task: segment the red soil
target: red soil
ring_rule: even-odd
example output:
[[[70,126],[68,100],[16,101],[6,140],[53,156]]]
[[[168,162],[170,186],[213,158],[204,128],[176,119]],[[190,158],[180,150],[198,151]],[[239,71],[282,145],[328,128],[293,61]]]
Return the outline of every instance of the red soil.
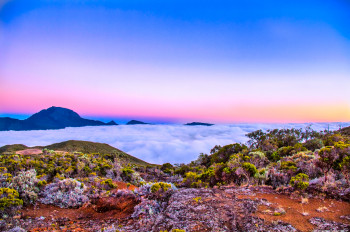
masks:
[[[301,204],[301,200],[292,199],[286,195],[273,194],[261,193],[256,193],[256,196],[242,195],[237,195],[238,198],[265,199],[273,204],[270,206],[260,205],[256,214],[257,216],[266,220],[270,222],[280,220],[292,224],[296,228],[302,231],[311,231],[315,228],[308,220],[313,217],[321,217],[325,219],[343,223],[348,224],[349,222],[340,218],[339,216],[350,215],[350,203],[329,199],[322,200],[318,199],[308,199],[308,204]],[[274,209],[278,207],[282,207],[286,212],[285,214],[278,216],[274,216],[273,213]],[[327,207],[329,211],[319,212],[315,210],[321,207]],[[272,215],[262,211],[269,209],[272,211]],[[301,212],[306,212],[310,215],[304,217]]]

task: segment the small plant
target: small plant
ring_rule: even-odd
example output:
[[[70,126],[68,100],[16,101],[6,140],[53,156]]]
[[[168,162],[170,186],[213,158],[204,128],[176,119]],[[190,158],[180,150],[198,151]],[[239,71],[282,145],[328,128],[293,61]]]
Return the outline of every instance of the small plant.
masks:
[[[292,177],[290,181],[290,185],[294,187],[294,188],[298,190],[303,191],[309,186],[309,179],[308,175],[307,175],[303,173],[299,173],[294,177]]]
[[[155,193],[161,190],[164,192],[168,191],[169,189],[170,187],[171,189],[171,184],[166,183],[162,182],[157,182],[159,183],[154,183],[151,187],[151,192],[154,193]]]
[[[45,180],[41,180],[43,181],[39,181],[37,185],[39,186],[37,187],[42,187],[46,185],[47,185],[47,181]]]
[[[118,188],[118,185],[113,182],[112,179],[108,179],[101,181],[102,186],[103,185],[107,185],[110,189],[112,189]]]
[[[36,176],[37,176],[36,170],[32,169],[33,170],[23,171],[19,172],[16,176],[12,178],[12,182],[10,186],[12,188],[16,189],[18,192],[25,205],[32,204],[36,202],[37,198],[37,194],[39,191],[39,187],[38,189],[37,185],[39,181]]]
[[[41,202],[45,204],[52,204],[58,206],[62,208],[75,208],[79,207],[89,200],[87,196],[84,194],[85,186],[77,180],[73,179],[64,179],[56,183],[52,183],[46,186],[42,194],[43,198],[40,199]]]
[[[192,199],[197,203],[201,202],[202,198],[200,197],[196,197]]]
[[[275,216],[279,216],[284,214],[287,212],[281,207],[277,207],[279,208],[276,208],[273,214]]]
[[[0,188],[0,214],[1,218],[6,218],[11,217],[17,214],[19,209],[20,209],[23,204],[23,202],[19,197],[19,193],[15,189],[7,188]]]

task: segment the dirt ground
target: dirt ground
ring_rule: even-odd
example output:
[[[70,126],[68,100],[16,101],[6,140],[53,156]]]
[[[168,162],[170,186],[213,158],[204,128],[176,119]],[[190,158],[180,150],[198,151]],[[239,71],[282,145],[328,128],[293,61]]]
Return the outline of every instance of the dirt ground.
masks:
[[[42,151],[42,149],[39,149],[31,148],[29,149],[28,149],[16,151],[16,154],[23,155],[36,155],[44,153]],[[61,154],[66,153],[68,152],[62,151],[55,151],[55,153]]]
[[[315,227],[309,221],[310,218],[319,217],[329,220],[349,224],[348,220],[339,218],[341,216],[350,215],[350,203],[329,199],[322,200],[310,198],[306,204],[302,204],[300,199],[292,199],[288,196],[282,194],[254,192],[254,194],[244,194],[236,193],[236,198],[264,199],[268,204],[259,206],[255,215],[269,222],[280,220],[290,224],[301,231],[312,231]],[[93,205],[86,205],[78,209],[63,209],[50,205],[39,204],[35,207],[31,206],[21,210],[22,218],[29,218],[34,219],[37,228],[32,227],[31,231],[82,231],[93,231],[93,225],[109,225],[116,222],[126,224],[132,210],[128,209],[122,212],[115,210],[102,213],[96,212]],[[278,216],[274,216],[273,211],[281,206],[287,213]],[[117,182],[119,190],[127,188],[126,183],[121,182]],[[129,189],[135,189],[135,186],[129,186]],[[51,225],[47,226],[49,222],[56,222]],[[318,212],[317,209],[322,209],[324,212]],[[301,213],[307,213],[306,217]],[[41,219],[43,225],[39,224]]]
[[[347,224],[349,224],[349,221],[340,218],[340,216],[350,215],[350,203],[329,199],[322,200],[320,199],[308,199],[308,204],[302,204],[300,199],[292,199],[286,195],[275,194],[261,193],[256,193],[256,196],[242,195],[237,195],[238,198],[262,199],[266,199],[267,201],[272,203],[270,206],[260,205],[256,214],[257,216],[266,220],[270,222],[274,221],[279,220],[289,223],[301,231],[311,231],[315,228],[308,220],[314,217],[321,217],[327,220],[330,220]],[[274,216],[273,214],[274,208],[281,207],[287,212],[279,216]],[[322,208],[320,207],[326,207],[323,212],[318,212],[316,209]],[[303,211],[309,214],[306,216],[302,215]],[[272,214],[269,213],[265,210],[271,210]]]

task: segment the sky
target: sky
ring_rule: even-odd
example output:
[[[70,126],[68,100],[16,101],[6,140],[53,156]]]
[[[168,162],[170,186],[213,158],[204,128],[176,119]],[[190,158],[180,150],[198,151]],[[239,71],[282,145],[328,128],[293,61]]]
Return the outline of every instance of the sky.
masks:
[[[101,0],[80,1],[74,0],[0,0],[0,116],[10,115],[20,118],[51,106],[67,107],[86,117],[106,119],[140,119],[152,122],[181,122],[198,121],[218,123],[236,123],[341,122],[350,122],[350,2],[346,0],[275,1],[267,0],[230,1],[180,0],[151,0],[145,1],[127,0],[123,1]]]
[[[216,145],[222,146],[234,143],[245,143],[248,139],[244,134],[260,129],[264,130],[279,128],[304,128],[311,124],[264,124],[242,123],[240,124],[222,124],[211,126],[188,126],[175,124],[159,125],[135,125],[101,126],[73,127],[57,130],[8,131],[0,131],[0,147],[9,144],[23,144],[29,146],[44,146],[59,142],[70,140],[79,140],[106,143],[138,158],[150,163],[161,164],[168,162],[173,163],[188,163],[196,159],[202,153],[209,154],[210,150]],[[311,127],[315,130],[319,131],[327,129],[336,130],[340,127],[350,126],[350,123],[314,123]]]

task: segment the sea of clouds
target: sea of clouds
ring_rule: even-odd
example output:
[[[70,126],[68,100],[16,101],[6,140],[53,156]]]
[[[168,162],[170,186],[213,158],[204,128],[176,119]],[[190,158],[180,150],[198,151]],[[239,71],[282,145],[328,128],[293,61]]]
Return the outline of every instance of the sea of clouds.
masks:
[[[107,126],[95,126],[72,128],[68,128],[57,130],[14,131],[0,131],[0,146],[11,144],[24,144],[28,146],[47,145],[68,140],[80,140],[106,143],[148,162],[160,164],[167,162],[174,163],[187,163],[197,158],[200,153],[209,153],[211,148],[217,145],[225,145],[237,142],[245,143],[248,139],[244,135],[259,128],[264,130],[278,128],[305,128],[308,124],[231,124],[229,125],[199,126],[171,125],[129,125]],[[311,128],[318,131],[326,129],[334,130],[350,125],[350,123],[314,123]]]

